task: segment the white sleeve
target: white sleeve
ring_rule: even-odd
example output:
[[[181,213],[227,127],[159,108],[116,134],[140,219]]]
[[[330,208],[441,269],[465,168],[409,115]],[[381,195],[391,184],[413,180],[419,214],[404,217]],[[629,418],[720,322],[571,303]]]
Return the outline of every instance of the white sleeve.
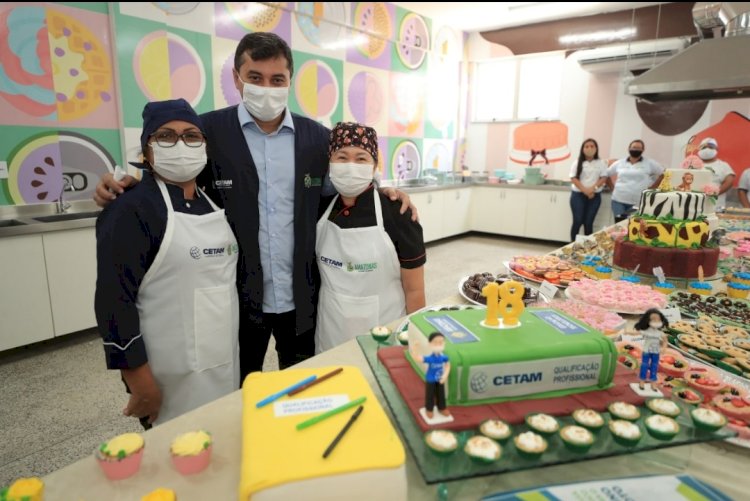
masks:
[[[652,171],[654,177],[657,177],[663,174],[665,170],[659,163],[651,159],[649,159],[651,171]]]
[[[738,189],[746,191],[750,191],[750,166],[743,171],[738,184]]]
[[[606,169],[605,176],[610,177],[617,174],[617,171],[620,164],[621,160],[617,160],[611,165]]]
[[[721,164],[721,175],[722,183],[726,178],[726,177],[731,175],[735,175],[735,173],[731,166],[726,162],[720,160]]]
[[[606,177],[608,176],[607,171],[608,173],[609,166],[607,165],[607,161],[603,159],[599,159],[600,164],[599,173],[599,177]]]

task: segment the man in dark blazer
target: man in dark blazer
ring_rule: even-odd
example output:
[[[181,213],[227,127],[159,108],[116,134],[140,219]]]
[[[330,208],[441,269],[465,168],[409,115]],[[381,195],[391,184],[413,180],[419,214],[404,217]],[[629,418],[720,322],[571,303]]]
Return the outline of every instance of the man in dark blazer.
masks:
[[[240,360],[242,381],[249,372],[260,371],[271,334],[275,339],[281,369],[314,355],[314,336],[319,276],[315,260],[315,229],[321,196],[327,196],[335,193],[328,179],[329,130],[313,120],[290,112],[286,105],[293,72],[292,52],[284,40],[272,33],[250,33],[240,41],[235,54],[233,75],[235,85],[243,98],[243,103],[201,115],[207,139],[208,166],[198,178],[198,183],[214,201],[222,205],[239,244],[237,283],[240,300]],[[105,205],[136,180],[127,176],[119,182],[107,174],[98,185],[95,199],[99,205]],[[390,198],[401,197],[405,210],[409,202],[407,195],[393,192]]]

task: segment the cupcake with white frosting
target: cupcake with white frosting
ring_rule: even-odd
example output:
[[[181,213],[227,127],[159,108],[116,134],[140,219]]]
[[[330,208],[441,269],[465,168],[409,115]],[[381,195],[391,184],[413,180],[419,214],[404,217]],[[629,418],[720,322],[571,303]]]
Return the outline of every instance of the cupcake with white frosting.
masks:
[[[372,328],[370,332],[373,338],[379,343],[385,343],[389,338],[392,333],[391,329],[387,327],[383,326],[378,326],[373,328]]]
[[[594,436],[589,430],[583,427],[574,425],[569,425],[562,428],[559,433],[560,437],[568,449],[569,449],[575,452],[586,452],[590,449],[594,442]]]
[[[502,420],[490,419],[481,423],[479,429],[482,434],[497,441],[502,442],[506,441],[512,435],[512,430],[510,426]]]
[[[432,430],[425,434],[424,439],[427,446],[435,453],[441,455],[447,455],[453,453],[458,447],[458,440],[456,434],[447,430]]]
[[[521,456],[530,459],[537,459],[548,449],[548,443],[542,436],[530,431],[519,434],[514,439],[514,444],[516,448]]]
[[[501,456],[502,450],[499,444],[495,441],[485,436],[478,435],[470,438],[464,447],[464,451],[471,459],[485,463],[490,463],[498,460]]]
[[[652,412],[673,418],[677,416],[681,413],[681,409],[674,401],[661,398],[647,400],[646,405]]]
[[[621,445],[630,447],[636,445],[640,440],[642,436],[642,433],[639,427],[635,424],[629,421],[623,420],[613,420],[609,422],[609,429],[615,441]]]
[[[593,431],[599,431],[604,425],[604,419],[600,413],[591,409],[578,409],[573,412],[572,417],[577,424]]]
[[[624,402],[614,402],[609,405],[608,408],[609,413],[616,419],[622,419],[630,421],[634,421],[638,420],[640,416],[640,412],[638,408],[631,404]]]
[[[654,414],[645,419],[645,425],[649,434],[655,438],[662,440],[670,440],[678,434],[680,430],[679,424],[672,418],[661,414]]]
[[[692,419],[697,428],[712,431],[717,431],[727,424],[727,418],[715,410],[701,407],[690,410],[690,414]]]
[[[553,417],[549,415],[541,413],[533,414],[526,417],[526,423],[532,431],[545,435],[551,435],[557,433],[560,427],[558,421]]]

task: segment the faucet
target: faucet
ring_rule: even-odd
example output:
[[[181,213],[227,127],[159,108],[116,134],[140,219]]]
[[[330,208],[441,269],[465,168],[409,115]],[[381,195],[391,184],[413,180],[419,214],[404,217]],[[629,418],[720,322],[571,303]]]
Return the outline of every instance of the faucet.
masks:
[[[56,213],[61,214],[66,213],[71,206],[72,205],[64,200],[64,191],[76,191],[72,183],[72,182],[66,184],[64,181],[57,201],[56,202]]]

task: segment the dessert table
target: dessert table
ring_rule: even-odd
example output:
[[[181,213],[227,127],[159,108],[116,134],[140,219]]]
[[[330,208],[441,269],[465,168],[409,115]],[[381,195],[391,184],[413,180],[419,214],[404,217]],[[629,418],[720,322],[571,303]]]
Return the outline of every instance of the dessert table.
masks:
[[[237,500],[240,464],[242,399],[240,390],[145,432],[145,453],[140,471],[131,478],[115,482],[106,479],[92,455],[44,477],[46,500],[61,500],[90,501],[106,499],[110,501],[137,501],[145,494],[159,487],[174,488],[179,501],[202,500]],[[554,484],[628,476],[683,473],[692,475],[716,487],[735,500],[747,498],[747,473],[750,469],[750,451],[725,442],[710,442],[581,462],[430,485],[426,484],[408,450],[406,459],[409,500],[460,499],[477,499],[496,492]],[[173,467],[169,455],[170,443],[179,433],[203,428],[212,433],[214,440],[212,461],[206,471],[191,477],[181,476]],[[391,412],[356,340],[352,340],[302,363],[296,367],[333,367],[345,365],[356,366],[362,371],[389,417]],[[437,304],[463,303],[462,298],[457,294]],[[377,486],[373,486],[373,499],[377,499]]]

